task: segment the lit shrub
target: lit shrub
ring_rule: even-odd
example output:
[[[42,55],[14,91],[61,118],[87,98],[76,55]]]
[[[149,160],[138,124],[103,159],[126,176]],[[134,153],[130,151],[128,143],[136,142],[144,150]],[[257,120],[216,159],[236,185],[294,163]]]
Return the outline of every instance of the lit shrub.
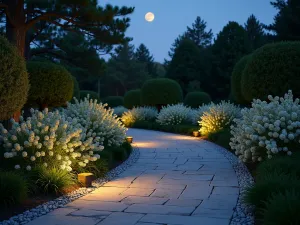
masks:
[[[209,103],[211,104],[204,104],[201,106],[200,106],[196,109],[191,109],[188,116],[190,123],[192,123],[194,125],[198,125],[199,123],[199,118],[201,118],[204,112],[209,111],[209,108],[215,104],[213,103]]]
[[[79,123],[83,129],[83,137],[86,139],[91,139],[97,141],[100,145],[107,146],[118,146],[122,144],[125,138],[126,133],[126,129],[120,120],[113,113],[113,109],[106,109],[106,104],[98,104],[95,99],[94,101],[87,98],[84,100],[75,100],[74,104],[68,102],[67,108],[63,112],[67,117]]]
[[[186,96],[184,100],[184,104],[189,107],[193,108],[197,108],[202,105],[205,104],[207,104],[211,102],[211,99],[209,95],[205,92],[189,92]]]
[[[57,111],[53,112],[49,112],[46,108],[43,112],[36,110],[31,110],[32,115],[25,120],[21,117],[19,123],[13,121],[12,129],[8,131],[0,124],[0,139],[1,149],[4,154],[4,160],[10,162],[10,169],[16,168],[14,169],[30,170],[36,166],[55,167],[59,168],[63,170],[71,171],[74,164],[77,164],[84,167],[90,161],[96,161],[99,157],[99,155],[93,153],[96,151],[100,151],[104,148],[97,141],[98,138],[87,137],[83,131],[85,130],[78,123],[76,118],[69,122],[66,117]]]
[[[103,101],[105,104],[106,102],[108,106],[112,108],[115,107],[119,106],[123,106],[124,104],[124,98],[121,96],[108,96],[110,97],[106,97]]]
[[[183,101],[183,95],[182,90],[179,84],[175,81],[170,79],[164,78],[159,78],[155,79],[151,79],[146,81],[143,85],[141,91],[141,102],[143,105],[160,106],[158,105],[176,104]]]
[[[0,120],[4,120],[8,119],[16,112],[21,110],[25,103],[26,103],[29,89],[28,75],[26,70],[26,66],[24,58],[19,55],[17,48],[10,44],[5,38],[0,35],[0,98]]]
[[[279,172],[274,172],[267,174],[264,178],[264,179],[258,181],[246,190],[245,194],[243,197],[244,202],[249,205],[254,206],[258,209],[264,208],[264,204],[268,199],[274,195],[274,194],[283,193],[287,190],[291,191],[292,190],[300,190],[300,181],[295,175],[289,174],[283,174]]]
[[[73,93],[74,83],[71,75],[64,67],[48,62],[37,62],[33,61],[27,63],[27,69],[29,73],[30,86],[28,98],[28,105],[38,105],[43,108],[46,107],[56,107],[64,105],[72,99]]]
[[[41,193],[48,194],[62,194],[67,190],[65,189],[76,183],[76,179],[74,175],[74,174],[68,172],[68,171],[53,167],[54,168],[37,167],[31,172],[35,175],[32,175],[31,178],[35,183]]]
[[[88,98],[93,100],[97,100],[97,102],[100,102],[100,99],[97,92],[85,90],[81,90],[83,91],[80,91],[80,99],[83,100],[86,98]]]
[[[156,122],[162,125],[175,125],[184,123],[188,121],[188,119],[189,113],[191,109],[190,108],[185,106],[182,104],[177,104],[175,105],[169,105],[162,107],[162,108],[157,117],[157,118]]]
[[[114,114],[118,116],[119,117],[120,117],[124,114],[123,113],[128,111],[128,109],[123,106],[116,106],[118,107],[114,107],[113,110]]]
[[[140,121],[154,121],[158,113],[157,109],[153,107],[149,107],[147,106],[145,107],[137,107],[130,110],[124,113],[123,114],[121,118],[122,121],[126,127],[128,127],[132,126],[135,122]]]
[[[294,42],[278,42],[265,45],[253,52],[251,58],[244,69],[241,81],[241,89],[244,99],[251,103],[253,99],[267,100],[268,95],[281,96],[289,90],[293,90],[295,96],[300,97],[300,83],[299,79],[300,69],[300,44],[299,40]]]
[[[300,224],[300,216],[299,212],[300,206],[300,191],[298,190],[296,191],[286,191],[283,193],[279,193],[273,196],[270,199],[269,198],[265,204],[265,208],[262,212],[262,224],[267,225],[287,225],[285,224],[295,225]]]
[[[132,109],[133,107],[137,107],[141,106],[141,90],[139,89],[135,89],[137,90],[131,90],[127,92],[126,93],[124,97],[124,106],[129,109]]]
[[[201,135],[206,136],[212,133],[215,133],[227,128],[229,128],[231,124],[232,124],[234,119],[240,117],[240,109],[232,103],[223,101],[224,102],[222,102],[218,104],[211,104],[207,111],[204,111],[199,121]]]
[[[239,156],[239,158],[245,162],[255,162],[264,160],[278,154],[291,155],[293,151],[297,151],[300,147],[299,143],[300,127],[300,110],[299,99],[293,100],[293,95],[291,91],[282,98],[269,96],[269,102],[258,100],[253,101],[251,109],[242,109],[242,118],[235,120],[236,125],[232,127],[231,132],[233,136],[230,143],[231,148],[235,151],[235,154]]]
[[[20,203],[24,200],[26,199],[28,192],[28,187],[27,183],[24,179],[24,178],[17,174],[12,172],[0,172],[0,208],[6,208]]]

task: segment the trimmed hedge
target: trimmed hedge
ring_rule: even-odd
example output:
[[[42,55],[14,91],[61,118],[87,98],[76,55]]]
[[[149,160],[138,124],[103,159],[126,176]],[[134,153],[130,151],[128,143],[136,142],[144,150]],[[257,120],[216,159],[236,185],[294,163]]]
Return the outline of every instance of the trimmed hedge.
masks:
[[[26,70],[26,64],[24,58],[20,56],[17,49],[12,45],[8,41],[8,40],[0,35],[0,98],[0,120],[5,120],[10,118],[15,112],[20,111],[26,102],[28,94],[29,88],[28,74]]]
[[[142,87],[141,92],[141,103],[144,105],[149,105],[154,106],[171,104],[175,104],[183,101],[183,95],[182,90],[179,84],[175,81],[170,79],[164,78],[159,78],[157,79],[151,79],[146,81]]]
[[[27,68],[29,73],[30,83],[31,86],[29,91],[28,102],[29,105],[38,105],[43,108],[46,107],[58,107],[63,105],[72,99],[73,93],[74,83],[71,75],[63,66],[57,65],[53,63],[47,62],[43,62],[33,61],[27,63]]]
[[[192,108],[197,108],[202,105],[205,104],[207,104],[211,102],[211,97],[205,92],[198,92],[194,91],[196,92],[189,92],[186,96],[184,100],[184,104]]]
[[[82,100],[88,96],[89,94],[89,98],[92,99],[96,99],[98,103],[99,101],[100,103],[100,99],[97,92],[85,90],[81,90],[83,91],[80,91],[80,99],[82,99]]]
[[[295,97],[300,97],[300,42],[296,42],[283,42],[268,44],[256,50],[252,55],[244,70],[242,77],[241,88],[243,97],[249,102],[250,102],[254,99],[266,100],[268,95],[281,96],[285,94],[288,90],[292,90]]]
[[[239,60],[234,67],[231,78],[231,94],[235,102],[236,102],[239,104],[243,104],[247,102],[244,98],[242,94],[241,85],[241,83],[243,72],[247,64],[251,59],[251,56],[253,55],[246,55]]]
[[[141,106],[141,90],[139,89],[135,89],[137,90],[131,90],[125,93],[124,100],[124,106],[129,109],[132,109],[134,107]]]
[[[123,106],[124,104],[124,98],[121,96],[108,96],[110,97],[106,97],[103,101],[105,103],[107,103],[109,107],[114,108],[112,107]]]

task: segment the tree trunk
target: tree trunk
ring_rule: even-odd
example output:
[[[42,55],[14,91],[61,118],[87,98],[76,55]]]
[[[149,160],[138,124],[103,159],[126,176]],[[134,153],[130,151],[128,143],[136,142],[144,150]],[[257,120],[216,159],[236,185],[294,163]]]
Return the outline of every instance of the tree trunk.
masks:
[[[10,17],[6,16],[6,34],[7,38],[11,44],[15,45],[19,53],[24,58],[25,50],[26,31],[25,26],[26,20],[24,12],[24,6],[22,6],[21,10],[17,10],[18,8],[18,4],[20,0],[4,0],[4,5],[5,3],[8,7],[8,12],[10,16]],[[18,111],[13,114],[13,119],[18,122],[22,111]]]
[[[6,16],[6,34],[7,38],[10,42],[12,44],[16,46],[21,56],[24,57],[25,49],[26,31],[25,27],[26,23],[26,18],[24,12],[24,6],[22,6],[21,10],[17,10],[18,8],[18,1],[20,0],[7,0],[3,2],[7,5],[8,5],[8,10],[10,17]]]
[[[7,37],[11,44],[15,45],[18,50],[19,54],[23,57],[25,56],[25,49],[26,33],[25,29],[23,27],[19,27],[15,28],[16,27],[10,27],[12,28],[7,28]]]

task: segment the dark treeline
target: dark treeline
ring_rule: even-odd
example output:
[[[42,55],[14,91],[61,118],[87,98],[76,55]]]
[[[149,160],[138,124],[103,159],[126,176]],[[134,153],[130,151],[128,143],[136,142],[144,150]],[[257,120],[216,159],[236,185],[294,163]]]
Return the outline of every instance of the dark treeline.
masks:
[[[278,11],[273,23],[269,25],[262,24],[254,15],[250,15],[243,25],[230,20],[216,36],[204,19],[198,16],[192,24],[175,39],[168,53],[169,57],[163,64],[156,62],[148,48],[143,44],[134,47],[131,42],[132,38],[126,37],[125,33],[130,24],[128,17],[135,9],[128,7],[114,7],[110,5],[101,8],[95,0],[83,0],[74,2],[70,1],[27,0],[0,0],[0,11],[1,33],[7,37],[9,41],[17,46],[20,54],[28,60],[39,61],[51,61],[62,65],[68,69],[78,82],[80,89],[94,91],[100,94],[100,98],[108,96],[123,96],[126,91],[139,88],[148,78],[167,77],[179,82],[185,94],[192,91],[203,91],[208,93],[213,100],[230,99],[230,79],[234,65],[244,56],[267,43],[285,40],[300,40],[300,25],[299,1],[293,0],[277,0],[271,3]],[[105,54],[110,54],[111,58],[106,62],[101,58]]]

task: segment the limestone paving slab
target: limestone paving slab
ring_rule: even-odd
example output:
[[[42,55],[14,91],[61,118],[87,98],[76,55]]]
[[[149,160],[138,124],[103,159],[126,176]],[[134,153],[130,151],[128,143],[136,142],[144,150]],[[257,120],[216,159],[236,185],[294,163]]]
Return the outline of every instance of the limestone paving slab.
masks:
[[[29,223],[31,225],[43,224],[68,225],[92,224],[103,225],[228,225],[232,216],[233,210],[236,206],[239,193],[239,188],[235,172],[230,163],[214,146],[208,142],[192,137],[153,131],[130,129],[127,134],[134,137],[134,146],[138,147],[140,152],[139,160],[116,178],[108,182],[91,193],[68,204],[64,208],[58,209]]]

